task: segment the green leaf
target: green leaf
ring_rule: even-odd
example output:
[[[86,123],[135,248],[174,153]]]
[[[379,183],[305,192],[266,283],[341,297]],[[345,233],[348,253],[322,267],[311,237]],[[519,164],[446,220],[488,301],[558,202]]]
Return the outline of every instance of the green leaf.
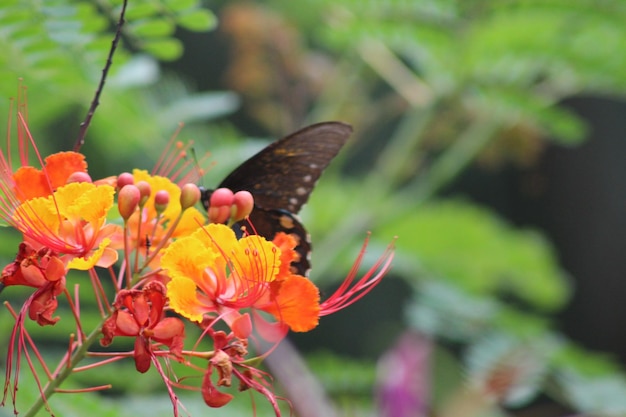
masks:
[[[171,10],[176,12],[190,9],[194,9],[199,7],[198,0],[164,0],[164,4]]]
[[[141,3],[133,2],[129,2],[126,13],[126,20],[130,22],[136,21],[142,19],[146,19],[158,14],[161,9],[159,4],[155,2],[147,2]]]
[[[175,27],[174,23],[168,20],[162,19],[152,19],[148,20],[143,20],[132,23],[129,26],[135,36],[152,38],[169,36],[174,33]]]
[[[214,14],[208,10],[200,9],[184,13],[184,14],[177,15],[176,20],[178,24],[186,29],[199,32],[203,31],[207,31],[214,28],[217,24],[217,20]]]
[[[174,60],[180,57],[183,51],[183,44],[177,39],[162,38],[164,39],[156,39],[143,42],[142,45],[143,49],[158,58],[164,60]]]

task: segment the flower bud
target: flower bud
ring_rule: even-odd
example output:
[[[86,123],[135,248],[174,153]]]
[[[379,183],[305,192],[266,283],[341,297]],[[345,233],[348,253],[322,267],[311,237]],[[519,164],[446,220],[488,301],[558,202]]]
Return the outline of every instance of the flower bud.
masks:
[[[141,197],[140,190],[135,185],[129,184],[120,189],[118,193],[118,210],[122,218],[126,221],[132,215],[138,206]]]
[[[139,205],[141,206],[145,205],[146,201],[147,201],[151,194],[151,187],[149,183],[145,181],[139,181],[136,185],[139,190],[141,195]]]
[[[210,223],[219,223],[221,224],[226,222],[229,220],[231,212],[231,206],[210,206],[207,212]]]
[[[163,212],[167,207],[169,203],[170,197],[170,196],[168,192],[164,190],[160,190],[155,194],[155,198],[154,205],[156,210],[159,214]]]
[[[224,223],[229,220],[231,213],[231,208],[234,202],[234,194],[230,189],[224,188],[219,188],[212,192],[210,199],[208,212],[209,222],[214,223]]]
[[[79,171],[73,173],[66,179],[66,184],[80,182],[85,182],[92,183],[92,180],[88,173]]]
[[[119,174],[117,178],[117,190],[121,190],[125,185],[134,184],[134,180],[133,175],[127,172],[126,172]]]
[[[232,217],[233,221],[238,221],[242,220],[249,215],[252,211],[254,207],[254,199],[251,193],[247,191],[239,191],[234,194],[234,200],[232,213]]]
[[[214,191],[211,195],[210,200],[210,206],[214,207],[225,206],[230,207],[234,202],[234,196],[233,192],[229,189],[225,188],[219,188]]]
[[[200,190],[197,185],[190,183],[181,186],[181,191],[180,202],[182,210],[186,209],[193,206],[200,200],[201,194]]]

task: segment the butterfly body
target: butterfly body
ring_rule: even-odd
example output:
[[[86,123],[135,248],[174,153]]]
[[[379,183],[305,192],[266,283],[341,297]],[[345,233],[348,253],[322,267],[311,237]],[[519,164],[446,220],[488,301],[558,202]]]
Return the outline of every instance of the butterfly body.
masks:
[[[308,258],[311,248],[306,230],[296,215],[307,201],[319,177],[343,146],[353,131],[349,125],[339,122],[325,122],[312,125],[295,132],[269,145],[240,165],[219,184],[218,188],[227,188],[233,191],[247,190],[254,196],[255,206],[248,220],[235,225],[236,230],[244,226],[248,232],[260,235],[270,240],[279,232],[284,232],[295,237],[297,241],[296,251],[300,254],[300,259],[293,263],[294,272],[305,275],[310,267]],[[203,205],[208,209],[212,190],[204,190],[202,197]]]

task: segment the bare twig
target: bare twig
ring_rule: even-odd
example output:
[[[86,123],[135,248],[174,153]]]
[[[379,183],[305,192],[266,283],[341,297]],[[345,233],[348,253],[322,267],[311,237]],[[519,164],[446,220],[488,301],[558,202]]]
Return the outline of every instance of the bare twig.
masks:
[[[120,39],[121,39],[122,28],[125,22],[124,18],[127,5],[127,0],[124,0],[117,25],[116,32],[111,45],[105,66],[102,71],[102,75],[97,89],[85,119],[81,124],[78,136],[73,149],[77,153],[85,142],[85,136],[96,109],[99,104],[99,99],[104,87],[107,75],[109,70],[112,65],[112,59]]]

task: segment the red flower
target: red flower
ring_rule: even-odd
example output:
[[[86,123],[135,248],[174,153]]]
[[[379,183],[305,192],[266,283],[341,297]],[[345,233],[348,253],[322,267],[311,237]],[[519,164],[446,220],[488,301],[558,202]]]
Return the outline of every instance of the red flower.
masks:
[[[244,391],[252,388],[267,398],[274,410],[276,417],[281,415],[277,402],[277,398],[270,388],[270,383],[265,379],[267,375],[246,363],[247,349],[247,339],[241,339],[236,337],[232,331],[228,336],[225,332],[209,330],[208,332],[214,340],[214,353],[210,359],[207,371],[204,376],[201,390],[205,403],[211,407],[218,408],[224,406],[232,400],[233,395],[217,390],[219,386],[231,387],[233,374],[240,382],[238,391]],[[215,385],[212,380],[213,370],[217,371],[218,379]]]
[[[165,287],[161,282],[153,281],[145,285],[142,290],[123,290],[118,293],[114,305],[116,309],[111,317],[105,321],[102,329],[103,337],[100,344],[107,346],[112,343],[112,339],[116,336],[125,336],[136,337],[134,352],[135,363],[137,371],[144,373],[150,368],[151,361],[157,360],[153,350],[154,346],[153,342],[160,343],[167,346],[172,354],[177,357],[181,356],[184,340],[184,323],[177,318],[164,318],[163,311],[166,300]]]
[[[57,296],[65,290],[65,280],[66,270],[64,264],[52,250],[44,247],[36,251],[28,243],[24,242],[19,245],[19,250],[15,260],[4,268],[0,277],[0,287],[20,285],[36,288],[35,292],[24,302],[19,314],[15,315],[16,321],[8,341],[4,394],[0,405],[4,404],[9,393],[11,374],[15,371],[12,393],[14,399],[15,397],[22,354],[26,353],[26,330],[24,324],[26,313],[30,319],[36,321],[40,326],[53,325],[58,321],[60,317],[52,317],[58,306]]]
[[[24,307],[28,309],[30,319],[35,320],[40,325],[51,325],[57,322],[59,318],[52,318],[58,303],[56,298],[65,288],[65,280],[66,270],[63,262],[51,249],[44,247],[36,251],[28,243],[24,242],[20,244],[16,260],[5,267],[0,278],[0,282],[3,286],[22,285],[38,289],[26,302]]]

